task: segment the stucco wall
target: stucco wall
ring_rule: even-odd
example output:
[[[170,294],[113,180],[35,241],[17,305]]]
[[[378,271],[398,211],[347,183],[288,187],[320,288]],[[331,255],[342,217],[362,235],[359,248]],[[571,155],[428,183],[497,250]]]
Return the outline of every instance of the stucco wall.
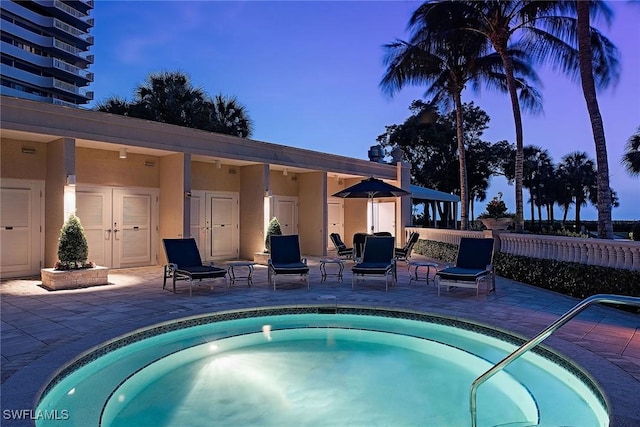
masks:
[[[269,174],[268,165],[261,164],[257,165],[245,166],[240,168],[241,184],[240,213],[240,259],[246,259],[253,260],[255,252],[263,252],[265,235],[264,214],[265,190],[269,189]]]
[[[219,168],[213,163],[194,161],[192,164],[192,171],[191,175],[192,181],[192,189],[196,190],[215,191],[222,191],[239,192],[241,187],[240,168],[236,166],[221,164]]]
[[[61,229],[64,223],[64,189],[66,181],[66,175],[74,173],[75,147],[75,141],[71,139],[59,139],[48,144],[47,154],[45,210],[45,243],[44,254],[45,258],[44,263],[44,267],[53,267],[58,258],[57,254],[58,240]]]
[[[325,197],[327,190],[326,172],[312,172],[297,175],[300,188],[299,197],[299,220],[298,218],[301,251],[304,255],[321,256],[326,254],[327,238],[324,225],[327,220],[327,205],[325,201]]]
[[[298,179],[300,174],[289,172],[286,176],[280,171],[271,170],[270,173],[270,182],[272,193],[273,195],[297,197],[299,194],[300,188]]]
[[[189,231],[190,209],[190,202],[189,198],[185,196],[185,192],[189,190],[189,180],[184,177],[190,176],[190,172],[188,155],[180,153],[160,158],[160,173],[159,219],[160,237],[158,252],[161,263],[166,263],[166,259],[162,245],[161,238],[178,238],[188,236]]]
[[[24,141],[18,141],[4,138],[0,140],[0,173],[2,178],[34,179],[42,180],[46,179],[47,161],[47,144]],[[21,152],[23,147],[36,150],[34,154],[29,154]]]
[[[121,187],[145,187],[158,188],[160,184],[160,158],[153,156],[127,153],[127,158],[121,159],[117,151],[111,151],[83,148],[76,148],[77,159],[76,166],[77,183]]]
[[[362,232],[368,232],[367,227],[367,199],[346,198],[344,201],[344,223],[345,235],[343,238],[346,243],[352,242],[352,237],[355,233]],[[361,179],[349,179],[345,181],[345,188],[355,184],[361,181]]]

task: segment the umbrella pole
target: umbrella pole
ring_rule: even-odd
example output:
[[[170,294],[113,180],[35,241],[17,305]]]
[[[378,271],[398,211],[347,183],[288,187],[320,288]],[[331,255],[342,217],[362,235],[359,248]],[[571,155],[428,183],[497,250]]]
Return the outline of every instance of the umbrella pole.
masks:
[[[369,234],[374,234],[374,210],[373,199],[373,195],[369,198],[371,205],[371,233]]]

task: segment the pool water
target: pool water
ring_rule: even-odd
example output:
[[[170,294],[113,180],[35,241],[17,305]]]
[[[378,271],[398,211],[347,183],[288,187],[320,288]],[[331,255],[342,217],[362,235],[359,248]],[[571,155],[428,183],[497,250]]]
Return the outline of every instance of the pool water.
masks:
[[[94,426],[195,426],[215,425],[238,426],[333,426],[338,425],[367,426],[462,426],[470,424],[469,389],[473,380],[517,347],[513,340],[472,324],[439,318],[428,321],[364,314],[360,308],[357,314],[329,314],[311,313],[262,316],[259,310],[249,317],[220,321],[202,318],[167,324],[117,340],[91,353],[56,377],[40,401],[39,410],[68,410],[70,418],[63,425]],[[547,352],[528,354],[481,386],[478,392],[478,426],[543,425],[605,426],[609,424],[604,400],[595,387],[580,371]],[[61,421],[39,420],[38,426],[61,425]]]

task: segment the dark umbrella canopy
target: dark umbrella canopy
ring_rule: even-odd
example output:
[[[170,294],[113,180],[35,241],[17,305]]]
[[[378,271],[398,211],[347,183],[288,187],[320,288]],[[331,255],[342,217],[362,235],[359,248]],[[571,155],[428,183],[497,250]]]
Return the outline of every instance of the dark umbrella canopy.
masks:
[[[385,197],[398,197],[411,194],[410,192],[384,182],[384,181],[371,177],[362,181],[339,192],[333,194],[333,197],[348,198],[365,198],[370,199],[371,203],[374,198]],[[374,208],[372,202],[371,206],[372,213],[371,214],[373,219],[373,212]],[[373,233],[373,223],[371,227]]]
[[[389,197],[398,197],[411,194],[411,193],[400,188],[384,182],[384,181],[372,177],[362,181],[339,192],[333,194],[334,197],[347,198],[366,198]]]

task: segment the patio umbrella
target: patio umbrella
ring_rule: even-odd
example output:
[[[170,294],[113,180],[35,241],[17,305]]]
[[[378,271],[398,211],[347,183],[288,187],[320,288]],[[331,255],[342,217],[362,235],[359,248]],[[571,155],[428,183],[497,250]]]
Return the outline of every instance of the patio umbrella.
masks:
[[[398,197],[411,194],[410,192],[375,178],[371,177],[334,194],[333,197],[348,198],[367,198],[371,202],[372,220],[374,211],[373,202],[373,198],[386,197]],[[373,223],[372,225],[372,233],[373,231]]]

